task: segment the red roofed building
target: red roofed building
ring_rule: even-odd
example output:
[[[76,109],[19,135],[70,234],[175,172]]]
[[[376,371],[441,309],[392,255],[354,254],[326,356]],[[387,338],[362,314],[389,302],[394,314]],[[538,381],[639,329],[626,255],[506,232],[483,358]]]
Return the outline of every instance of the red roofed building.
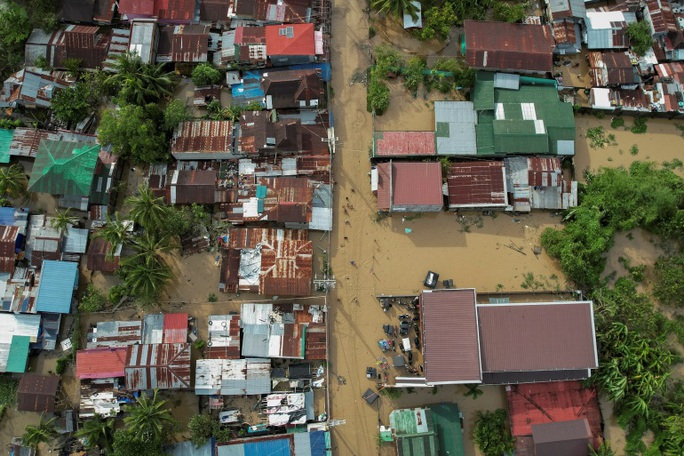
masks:
[[[507,198],[505,171],[502,161],[480,161],[472,162],[452,163],[447,179],[449,195],[448,199],[449,209],[470,208],[504,208],[508,205]]]
[[[378,131],[374,133],[374,142],[373,157],[397,157],[420,156],[436,156],[435,131]]]
[[[466,63],[473,68],[495,71],[505,70],[518,72],[543,73],[553,71],[553,50],[555,45],[552,31],[548,25],[544,25],[466,20],[464,24],[464,44],[466,52]]]
[[[127,351],[127,347],[118,347],[116,348],[99,348],[83,350],[79,350],[76,355],[76,376],[80,379],[97,379],[123,377]]]
[[[171,313],[164,315],[163,332],[163,343],[183,343],[187,342],[188,324],[188,313]]]
[[[442,174],[441,164],[437,162],[391,162],[381,163],[371,172],[373,190],[377,193],[378,210],[382,212],[438,212],[443,209]]]
[[[154,0],[119,0],[118,9],[119,13],[124,20],[130,20],[135,18],[148,17],[152,17],[155,11],[154,4]]]
[[[129,21],[136,18],[143,18],[156,17],[161,22],[177,24],[185,24],[190,22],[194,19],[195,13],[195,0],[119,0],[118,11],[122,18]]]
[[[315,60],[316,51],[314,31],[314,24],[306,23],[308,24],[298,24],[276,25],[266,26],[266,45],[268,55],[273,65],[287,65],[311,62]]]

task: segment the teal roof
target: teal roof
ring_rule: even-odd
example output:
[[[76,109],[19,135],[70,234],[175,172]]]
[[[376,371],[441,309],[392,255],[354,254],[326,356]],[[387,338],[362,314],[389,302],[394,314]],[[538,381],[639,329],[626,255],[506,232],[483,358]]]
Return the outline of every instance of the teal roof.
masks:
[[[544,127],[543,133],[538,133],[535,125],[535,121],[529,120],[493,120],[494,151],[498,154],[512,154],[519,153],[540,154],[549,152],[549,144],[548,135]]]
[[[10,163],[10,148],[14,135],[14,130],[0,129],[0,163]]]
[[[441,403],[427,406],[432,412],[432,417],[440,448],[443,449],[443,455],[456,456],[464,456],[465,452],[463,438],[463,431],[461,427],[460,412],[457,404],[453,403]]]
[[[38,312],[45,312],[63,314],[69,314],[71,309],[71,304],[74,291],[78,283],[78,264],[74,262],[46,260],[43,260],[42,269],[36,301],[35,307]]]
[[[94,173],[100,150],[100,146],[91,143],[81,142],[42,140],[39,146],[28,187],[28,191],[47,193],[54,195],[89,196]]]
[[[494,73],[486,72],[478,72],[476,75],[476,80],[472,95],[473,99],[474,107],[476,111],[485,110],[490,110],[494,109]]]
[[[11,342],[9,354],[7,362],[6,372],[18,373],[22,373],[26,371],[27,362],[29,353],[30,337],[14,335]]]
[[[453,403],[443,403],[428,406],[424,408],[395,410],[390,413],[390,425],[397,441],[398,455],[403,456],[461,456],[465,454],[464,449],[462,431],[460,424],[460,413],[457,405]],[[417,415],[421,415],[421,423],[418,422]]]

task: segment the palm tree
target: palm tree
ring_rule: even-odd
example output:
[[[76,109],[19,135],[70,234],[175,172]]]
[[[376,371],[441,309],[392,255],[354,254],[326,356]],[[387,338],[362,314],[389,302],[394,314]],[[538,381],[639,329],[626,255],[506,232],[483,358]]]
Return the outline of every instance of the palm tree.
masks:
[[[477,399],[479,396],[483,394],[483,393],[482,389],[480,389],[478,384],[466,384],[465,387],[466,385],[468,391],[463,395],[466,396],[472,396],[473,399]]]
[[[394,15],[401,18],[405,14],[410,14],[414,21],[418,19],[418,7],[410,0],[371,0],[371,7],[379,12],[379,13],[384,14]]]
[[[22,444],[31,448],[37,448],[42,443],[48,443],[54,440],[58,435],[55,426],[56,417],[46,420],[44,415],[41,415],[39,426],[31,425],[26,426],[25,431],[22,437]]]
[[[131,247],[137,252],[129,259],[131,260],[146,264],[149,264],[154,261],[161,262],[159,254],[163,252],[167,252],[175,248],[168,235],[162,236],[151,235],[149,231],[145,231],[142,235],[131,240]]]
[[[85,421],[82,427],[76,431],[75,436],[78,438],[84,439],[86,448],[90,450],[98,447],[107,454],[111,453],[114,433],[114,418],[108,418],[106,419],[96,414],[95,417]]]
[[[173,75],[163,70],[163,64],[153,65],[145,64],[136,53],[126,53],[119,56],[113,64],[115,73],[108,77],[106,84],[118,90],[121,98],[127,102],[141,106],[150,102],[155,102],[162,98],[171,95],[174,84]]]
[[[146,393],[142,393],[136,400],[136,404],[131,406],[125,406],[124,410],[130,414],[124,418],[124,424],[137,440],[145,442],[162,442],[167,436],[169,432],[176,424],[169,410],[166,406],[167,401],[157,399],[158,391],[156,388],[151,398]]]
[[[61,212],[57,212],[54,218],[52,218],[51,223],[52,227],[56,229],[65,233],[69,233],[68,232],[69,227],[73,227],[78,221],[78,217],[70,216],[69,214],[72,209],[68,208],[66,210]]]
[[[17,164],[13,164],[8,167],[4,167],[0,168],[0,196],[7,196],[13,198],[25,195],[27,190],[27,180],[23,168]]]
[[[168,212],[162,197],[158,197],[145,185],[141,185],[138,189],[138,195],[132,196],[126,199],[126,204],[131,206],[130,214],[134,221],[148,230],[157,231],[163,226],[165,218]]]
[[[171,268],[157,258],[152,258],[145,262],[130,260],[124,261],[121,267],[121,272],[124,284],[132,296],[138,297],[144,300],[152,300],[159,296],[161,292],[173,276],[172,277]]]
[[[107,254],[108,259],[112,259],[118,247],[122,245],[126,240],[128,236],[128,227],[131,222],[125,221],[119,219],[118,213],[115,213],[113,217],[107,214],[106,219],[106,223],[104,227],[96,232],[94,236],[97,238],[101,238],[109,243],[109,248]]]

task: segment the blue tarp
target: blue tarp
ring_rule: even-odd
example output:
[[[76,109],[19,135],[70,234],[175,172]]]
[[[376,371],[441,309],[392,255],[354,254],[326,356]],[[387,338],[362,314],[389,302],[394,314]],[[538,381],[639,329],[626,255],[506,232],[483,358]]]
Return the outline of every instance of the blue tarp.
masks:
[[[266,441],[250,443],[244,443],[244,456],[292,456],[290,450],[290,440],[286,438],[278,439]]]
[[[311,456],[324,456],[326,453],[326,440],[325,431],[314,431],[309,434],[311,445]]]

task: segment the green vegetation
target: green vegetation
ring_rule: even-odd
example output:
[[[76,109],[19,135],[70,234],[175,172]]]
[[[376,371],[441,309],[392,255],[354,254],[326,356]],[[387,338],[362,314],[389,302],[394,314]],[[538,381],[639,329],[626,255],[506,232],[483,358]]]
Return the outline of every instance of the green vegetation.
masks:
[[[115,420],[112,418],[104,418],[99,415],[95,415],[94,417],[84,421],[81,427],[75,432],[75,436],[80,439],[83,439],[86,449],[91,450],[97,448],[101,449],[107,454],[112,453],[112,445],[114,438],[114,426]]]
[[[615,143],[615,136],[611,134],[606,135],[605,131],[602,126],[592,128],[588,129],[586,135],[590,142],[590,146],[593,148],[604,148],[608,145]]]
[[[218,300],[218,298],[216,294],[214,293],[210,293],[207,298],[208,302],[213,303],[217,302]]]
[[[38,425],[26,425],[24,434],[22,436],[22,444],[35,449],[42,443],[49,443],[53,441],[57,438],[58,434],[55,428],[56,417],[48,419],[42,414]]]
[[[23,126],[23,122],[19,119],[4,118],[0,119],[0,128],[5,129],[14,129]]]
[[[393,388],[389,387],[391,388],[384,388],[379,391],[379,395],[380,394],[391,399],[396,399],[400,398],[403,394],[403,391],[399,388]]]
[[[427,68],[425,60],[417,55],[408,60],[402,74],[404,78],[404,87],[415,97],[417,96],[417,92],[420,85],[424,78],[423,72]]]
[[[625,123],[624,118],[620,117],[613,117],[611,121],[611,128],[616,129],[624,126]]]
[[[27,180],[26,175],[22,166],[18,164],[13,164],[9,166],[0,168],[0,196],[3,197],[15,198],[27,195]]]
[[[78,308],[80,312],[99,312],[105,309],[108,303],[107,295],[98,289],[90,282],[87,286],[86,290],[81,299]]]
[[[637,145],[635,144],[630,147],[630,153],[633,157],[634,156],[638,155],[639,151],[639,149]]]
[[[193,83],[198,87],[211,85],[221,83],[223,76],[222,72],[209,63],[201,63],[193,69],[191,76]]]
[[[191,119],[189,108],[184,102],[178,99],[174,99],[167,104],[163,114],[163,129],[171,133],[180,123]]]
[[[512,4],[501,1],[497,1],[493,7],[494,20],[512,23],[521,22],[526,17],[525,10],[528,6],[528,2]]]
[[[448,39],[451,28],[456,24],[458,20],[452,3],[446,2],[439,6],[434,6],[425,10],[423,14],[423,27],[414,31],[413,34],[418,40],[430,40],[436,38],[443,40]]]
[[[394,16],[401,19],[405,13],[411,15],[415,21],[418,17],[418,8],[409,0],[371,0],[370,4],[372,8],[382,14]]]
[[[388,109],[390,101],[390,93],[389,88],[386,83],[378,78],[375,69],[371,69],[371,76],[369,80],[367,100],[367,111],[377,115],[381,115]]]
[[[640,134],[646,133],[647,129],[647,118],[643,117],[636,117],[634,121],[634,125],[630,128],[631,133]]]
[[[7,407],[13,407],[16,403],[16,394],[18,385],[18,381],[10,377],[4,375],[0,377],[0,421],[1,421]]]
[[[52,100],[52,110],[56,120],[65,124],[68,126],[76,124],[84,119],[96,109],[100,101],[98,92],[93,89],[93,85],[85,81],[79,81],[73,86],[57,91]]]
[[[468,384],[464,386],[466,386],[467,390],[464,394],[464,396],[469,396],[473,398],[474,399],[476,399],[484,393],[481,388],[479,384]]]
[[[625,32],[629,39],[632,50],[639,55],[642,56],[652,47],[652,42],[653,40],[649,24],[645,21],[640,21],[628,25]]]
[[[106,83],[116,94],[119,104],[133,104],[139,106],[143,106],[149,103],[156,103],[172,94],[172,90],[175,84],[172,73],[164,73],[163,64],[151,65],[145,64],[137,54],[125,53],[118,57],[113,65],[115,72],[108,77]]]
[[[71,215],[71,208],[68,208],[63,211],[58,210],[50,222],[51,226],[55,229],[62,232],[67,233],[70,227],[74,227],[78,222],[79,218]]]
[[[108,110],[103,113],[98,132],[98,138],[101,144],[112,146],[112,150],[115,154],[136,164],[141,163],[152,163],[167,160],[169,156],[167,139],[165,134],[159,129],[157,123],[151,118],[150,113],[159,110],[154,104],[144,107],[132,105],[125,105],[118,110]]]
[[[668,169],[657,169],[653,163],[634,162],[629,169],[602,169],[597,174],[587,174],[587,184],[581,187],[579,206],[567,212],[563,230],[547,229],[542,236],[542,244],[549,254],[558,260],[568,280],[584,291],[585,296],[594,301],[597,342],[600,347],[599,370],[589,379],[614,403],[617,420],[628,432],[625,454],[648,454],[677,455],[681,449],[684,387],[670,380],[671,367],[679,359],[671,344],[673,335],[682,340],[684,328],[679,320],[670,320],[654,306],[651,296],[637,291],[638,282],[644,280],[645,266],[632,267],[627,259],[619,260],[630,275],[618,278],[612,288],[602,276],[605,264],[605,255],[613,244],[615,232],[642,228],[659,236],[664,240],[681,241],[684,231],[684,180]],[[683,286],[681,253],[658,259],[653,289],[655,297],[661,299],[661,305],[679,305]],[[648,429],[654,433],[654,438],[648,449],[641,438]]]
[[[515,441],[511,435],[509,429],[507,422],[507,412],[503,409],[496,409],[498,410],[485,412],[477,411],[473,433],[474,441],[484,456],[502,456],[503,454],[512,453],[515,448]]]
[[[116,433],[113,444],[115,455],[129,456],[133,454],[132,450],[139,448],[143,450],[140,454],[164,454],[162,450],[163,445],[168,442],[178,427],[177,423],[173,418],[167,406],[167,401],[159,399],[157,389],[151,397],[143,392],[133,405],[124,405],[124,410],[128,415],[124,417],[125,429]],[[120,437],[119,433],[125,435]]]
[[[217,420],[207,415],[195,415],[189,422],[188,427],[191,436],[191,440],[196,447],[202,446],[207,440],[213,436],[217,442],[226,442],[230,440],[231,436],[231,432],[229,428],[223,428]]]

